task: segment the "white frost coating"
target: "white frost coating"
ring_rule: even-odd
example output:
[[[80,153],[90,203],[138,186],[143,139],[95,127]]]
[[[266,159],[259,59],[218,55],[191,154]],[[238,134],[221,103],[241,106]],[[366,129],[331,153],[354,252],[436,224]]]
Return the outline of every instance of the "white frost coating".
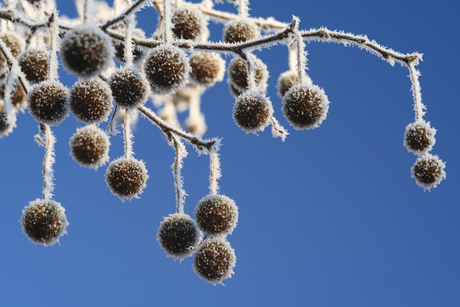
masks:
[[[220,159],[219,157],[218,150],[220,146],[220,139],[219,142],[217,142],[213,145],[209,151],[210,159],[210,173],[209,178],[210,184],[209,188],[211,194],[216,195],[219,191],[218,179],[222,178],[221,177]]]
[[[15,71],[11,71],[9,75],[8,76],[5,88],[3,108],[4,117],[5,123],[10,125],[11,129],[15,127],[16,119],[16,112],[14,111],[14,107],[11,101],[11,98],[13,94],[16,89],[16,84],[15,80],[16,78]]]
[[[164,41],[167,42],[172,42],[173,40],[172,32],[171,30],[173,26],[171,18],[172,18],[173,13],[172,11],[171,0],[163,0],[163,29]]]
[[[54,185],[53,181],[54,179],[53,170],[53,166],[55,162],[55,158],[54,145],[56,140],[51,130],[48,125],[42,125],[44,128],[43,134],[44,133],[46,143],[45,152],[45,156],[43,164],[43,175],[44,179],[43,196],[45,200],[51,199],[53,195],[52,192],[54,189]]]
[[[295,27],[293,31],[294,33],[295,44],[292,44],[292,48],[296,48],[295,49],[297,56],[296,55],[297,61],[296,66],[299,78],[299,83],[303,83],[306,78],[307,62],[307,52],[305,49],[305,44],[301,35],[298,29],[299,24],[301,19],[297,18],[299,17],[293,16],[293,22],[295,22]]]
[[[124,137],[124,157],[127,159],[132,158],[133,154],[132,143],[133,145],[133,135],[131,129],[131,122],[132,114],[131,116],[132,111],[130,110],[126,110],[126,114],[125,114],[123,127]]]
[[[425,154],[431,151],[436,141],[435,139],[436,129],[431,127],[429,122],[425,122],[424,120],[420,120],[406,126],[403,144],[409,152],[413,152],[414,154],[419,155]],[[422,135],[427,137],[429,143],[428,147],[422,150],[413,149],[408,143],[408,133],[411,133],[411,135],[419,129],[425,130],[426,134]],[[417,139],[420,138],[416,136]]]
[[[279,123],[277,119],[273,116],[271,117],[272,125],[272,130],[271,128],[272,136],[275,138],[280,137],[283,142],[284,142],[287,136],[288,135],[289,135],[288,131],[282,126]]]
[[[122,110],[123,109],[115,105],[115,108],[108,126],[106,132],[108,135],[112,135],[114,136],[118,134],[119,132],[117,129],[117,121],[119,117],[119,115]]]
[[[414,164],[411,169],[411,177],[415,179],[418,186],[422,187],[426,192],[426,190],[430,191],[431,188],[436,188],[441,181],[446,178],[446,173],[445,171],[446,163],[441,160],[437,155],[435,156],[428,153],[418,158]],[[421,178],[428,177],[428,178],[432,177],[434,172],[437,172],[436,176],[433,181],[428,183],[421,180]]]
[[[0,139],[4,136],[8,136],[13,130],[16,126],[16,120],[17,118],[15,114],[11,117],[11,112],[15,113],[13,108],[10,112],[5,112],[4,107],[5,109],[4,104],[5,102],[0,101]],[[9,116],[12,118],[8,119],[7,120],[7,116]]]
[[[415,69],[414,65],[418,64],[418,60],[417,63],[412,63],[412,62],[408,64],[408,67],[410,74],[409,76],[412,84],[411,89],[413,96],[414,101],[415,121],[419,121],[423,120],[423,117],[425,113],[426,107],[422,102],[421,93],[421,87],[418,78],[421,75],[419,70]],[[418,57],[417,60],[419,59]]]
[[[53,13],[55,17],[54,22],[52,22],[51,27],[51,44],[50,48],[51,50],[48,65],[48,77],[47,79],[52,81],[56,81],[59,79],[58,72],[58,66],[59,64],[57,56],[57,52],[59,48],[59,40],[60,42],[59,33],[59,25],[58,20],[59,20],[57,11],[54,11]]]
[[[184,208],[185,198],[187,194],[183,188],[184,183],[183,182],[183,175],[182,177],[181,172],[183,165],[183,160],[188,154],[188,153],[184,145],[180,139],[176,139],[172,134],[170,144],[174,149],[176,153],[175,160],[171,167],[172,167],[173,171],[174,180],[176,191],[176,204],[177,202],[176,211],[177,213],[182,214],[184,213]]]
[[[133,64],[133,47],[132,40],[134,25],[134,17],[130,16],[125,22],[126,31],[125,36],[125,46],[124,50],[125,64],[126,67],[131,67]]]
[[[249,15],[249,1],[247,0],[238,0],[238,12],[239,16],[244,17],[248,17]]]

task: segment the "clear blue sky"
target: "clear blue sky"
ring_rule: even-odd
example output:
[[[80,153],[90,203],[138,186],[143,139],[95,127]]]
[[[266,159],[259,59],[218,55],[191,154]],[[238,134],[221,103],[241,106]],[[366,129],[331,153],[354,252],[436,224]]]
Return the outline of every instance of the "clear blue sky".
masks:
[[[53,130],[56,136],[55,199],[65,207],[69,223],[68,234],[60,239],[61,244],[46,248],[32,244],[22,232],[20,222],[23,208],[31,201],[41,197],[43,149],[33,141],[38,125],[27,112],[18,114],[18,127],[8,136],[0,140],[1,181],[0,250],[0,306],[375,306],[460,307],[460,230],[459,99],[458,14],[460,6],[456,1],[389,0],[385,1],[348,0],[300,1],[296,0],[268,1],[254,0],[251,4],[251,16],[272,17],[288,23],[294,14],[301,19],[300,29],[325,27],[360,34],[403,53],[421,52],[424,60],[418,67],[421,72],[422,98],[428,109],[425,119],[438,131],[433,152],[446,162],[447,179],[430,192],[424,192],[411,177],[410,169],[417,158],[402,146],[405,127],[415,119],[407,69],[397,64],[393,67],[373,55],[354,47],[321,43],[308,43],[310,75],[314,83],[323,87],[331,103],[328,117],[318,130],[297,131],[288,126],[281,112],[281,99],[275,94],[278,75],[288,69],[286,47],[280,46],[257,52],[270,71],[268,94],[272,100],[276,116],[291,134],[284,143],[272,138],[269,129],[257,136],[246,134],[234,124],[232,117],[233,98],[225,81],[208,90],[203,97],[202,107],[208,127],[207,137],[222,137],[221,157],[222,167],[221,192],[235,200],[239,208],[239,225],[228,238],[237,255],[235,275],[223,285],[211,286],[193,273],[191,256],[180,263],[166,257],[156,240],[157,229],[163,217],[175,211],[174,184],[170,166],[173,162],[174,152],[158,129],[142,118],[135,132],[134,153],[146,162],[150,177],[141,198],[123,203],[109,191],[104,180],[105,166],[96,171],[78,166],[69,155],[68,139],[81,124],[71,116]],[[186,194],[185,212],[192,215],[198,201],[208,193],[208,156],[199,156],[189,147],[183,170]],[[149,36],[158,18],[151,8],[139,14],[139,21]],[[111,160],[122,155],[122,139],[120,134],[111,139]],[[76,16],[73,2],[57,0],[62,14]],[[212,39],[220,39],[222,26],[211,24]],[[71,87],[75,79],[62,72],[62,82]],[[233,6],[215,5],[233,10]]]

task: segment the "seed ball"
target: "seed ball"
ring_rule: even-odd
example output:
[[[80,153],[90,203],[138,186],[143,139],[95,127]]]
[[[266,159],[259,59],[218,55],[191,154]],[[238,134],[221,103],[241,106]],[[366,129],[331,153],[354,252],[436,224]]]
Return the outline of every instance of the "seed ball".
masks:
[[[113,97],[117,105],[130,109],[135,109],[142,105],[147,101],[150,90],[150,87],[148,82],[142,73],[133,67],[126,67],[118,70],[112,75],[109,81],[110,88],[111,88]]]
[[[0,38],[5,44],[9,49],[12,55],[16,58],[25,50],[25,40],[17,34],[13,32],[2,32],[4,33],[0,33]],[[7,62],[5,58],[1,52],[0,54],[0,70],[2,70],[6,68],[7,64]]]
[[[65,214],[65,210],[57,201],[38,199],[31,202],[23,209],[23,213],[21,221],[23,231],[32,242],[36,244],[40,244],[46,246],[51,246],[57,242],[59,242],[59,238],[63,235],[67,233],[66,229],[69,223],[68,222]]]
[[[187,214],[174,213],[163,219],[165,220],[160,225],[157,235],[157,239],[160,245],[167,255],[171,257],[175,260],[179,258],[181,260],[191,255],[194,251],[189,247],[194,247],[198,242],[199,238],[201,237],[201,233],[197,226],[196,222]]]
[[[139,193],[140,195],[146,186],[146,182],[149,176],[147,174],[147,170],[143,161],[138,160],[134,158],[126,158],[122,157],[111,162],[108,167],[106,173],[106,182],[112,193],[117,196],[124,202],[124,198],[130,200],[133,198],[137,198]]]
[[[77,26],[72,30],[66,33],[61,42],[61,48],[60,52],[62,59],[62,63],[68,72],[76,74],[78,78],[86,80],[95,76],[109,67],[114,54],[114,49],[112,45],[110,37],[99,28],[94,25],[81,24]]]
[[[430,124],[422,120],[414,123],[409,124],[406,128],[404,139],[404,145],[408,151],[418,155],[420,154],[424,154],[430,151],[435,143],[434,135],[436,134],[436,130],[430,127]]]
[[[70,91],[70,110],[78,121],[88,124],[98,124],[107,120],[112,110],[112,105],[113,99],[111,90],[107,83],[97,79],[93,79],[88,81],[79,81],[74,84]]]
[[[229,79],[229,83],[242,92],[247,90],[249,86],[248,83],[248,67],[247,62],[239,58],[233,58],[230,63],[227,71]],[[268,73],[267,66],[259,59],[253,55],[250,55],[251,61],[255,67],[255,82],[259,90],[263,92],[266,90],[268,77]]]
[[[23,89],[21,85],[19,83],[15,85],[15,89],[10,95],[10,100],[13,105],[15,109],[20,110],[25,108],[27,104],[26,101],[26,94]],[[0,86],[0,99],[5,99],[6,83],[2,83]]]
[[[286,119],[296,130],[311,129],[317,128],[323,121],[326,118],[329,107],[329,102],[327,97],[323,90],[316,85],[310,84],[305,82],[293,86],[285,95],[283,99],[283,105],[282,109]]]
[[[190,57],[190,61],[191,71],[190,76],[193,82],[199,85],[208,86],[212,86],[217,82],[223,80],[225,69],[225,62],[220,55],[212,53],[205,53],[199,52],[194,54]]]
[[[144,71],[153,91],[158,94],[168,94],[177,89],[183,86],[188,82],[188,78],[191,68],[185,52],[180,49],[169,44],[164,44],[157,47],[150,51],[144,64]]]
[[[4,102],[0,101],[0,139],[4,136],[8,136],[16,126],[16,115],[14,114],[8,118],[7,114],[5,111],[4,106]]]
[[[226,196],[222,195],[213,195],[212,194],[201,199],[195,209],[195,218],[200,229],[208,235],[214,236],[217,235],[226,235],[231,234],[237,223],[238,217],[238,209],[233,200]]]
[[[110,141],[106,133],[99,128],[93,125],[88,125],[82,128],[78,128],[75,134],[70,139],[69,143],[71,150],[70,154],[71,154],[74,160],[82,166],[96,169],[100,166],[104,165],[109,159],[109,151]]]
[[[48,62],[49,58],[48,54],[45,50],[37,49],[29,49],[21,55],[18,59],[19,65],[26,78],[30,83],[35,84],[46,80],[48,73]]]
[[[60,124],[69,114],[69,91],[63,84],[55,81],[45,81],[35,85],[30,89],[26,99],[28,103],[29,112],[35,119],[37,121],[43,124],[54,125]]]
[[[193,134],[197,136],[203,136],[204,134],[207,130],[207,126],[205,122],[205,118],[204,118],[203,114],[197,114],[199,115],[190,116],[186,119],[185,124],[185,126],[186,130]]]
[[[233,110],[233,118],[236,124],[240,127],[247,133],[255,133],[258,131],[263,131],[269,124],[270,118],[273,114],[273,108],[271,103],[265,96],[258,93],[248,91],[239,96],[236,100]]]
[[[188,39],[198,41],[205,40],[208,32],[207,27],[207,23],[201,11],[197,9],[193,8],[188,8],[182,7],[175,10],[171,19],[173,25],[172,30],[174,36],[180,39]]]
[[[434,156],[430,154],[425,154],[417,159],[415,163],[411,169],[412,176],[416,181],[417,185],[421,187],[425,190],[429,190],[436,187],[442,180],[446,178],[445,168],[445,164],[438,156]]]
[[[294,85],[298,84],[299,81],[298,74],[296,71],[289,70],[281,74],[278,79],[278,94],[280,97],[284,97],[285,93]]]
[[[260,32],[256,24],[250,20],[246,18],[237,18],[229,22],[228,22],[224,29],[223,41],[227,43],[238,43],[256,39],[260,36]]]
[[[113,40],[113,45],[115,49],[115,59],[121,63],[125,63],[125,43],[121,41],[117,40]],[[145,53],[143,49],[135,45],[134,45],[132,50],[133,60],[134,64],[140,63],[145,57]],[[121,23],[111,28],[121,32],[122,35],[126,35],[126,28],[124,24]],[[133,31],[133,35],[141,38],[145,38],[145,32],[139,28],[135,28]]]
[[[233,268],[235,267],[236,259],[234,250],[230,245],[228,241],[221,237],[214,237],[216,238],[209,239],[202,243],[196,252],[194,259],[193,268],[197,275],[204,280],[212,284],[221,283],[224,279],[229,278],[234,274]]]

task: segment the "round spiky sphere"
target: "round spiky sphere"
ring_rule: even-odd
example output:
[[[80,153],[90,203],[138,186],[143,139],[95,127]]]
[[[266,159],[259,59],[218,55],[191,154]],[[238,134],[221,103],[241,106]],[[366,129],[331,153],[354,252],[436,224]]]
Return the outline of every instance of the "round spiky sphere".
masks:
[[[292,86],[284,96],[282,110],[287,121],[297,130],[318,128],[325,118],[326,118],[329,107],[329,102],[327,97],[323,90],[317,86],[305,82]]]
[[[237,43],[244,42],[258,38],[260,36],[260,32],[256,24],[250,20],[246,18],[237,18],[229,22],[228,22],[224,29],[223,41],[227,43]]]
[[[207,34],[208,32],[207,27],[207,23],[201,11],[197,9],[190,7],[182,7],[176,9],[173,14],[171,19],[172,25],[173,23],[172,30],[174,36],[180,39],[188,39],[198,41],[206,39]]]
[[[48,53],[44,50],[40,49],[30,49],[21,54],[18,60],[19,65],[26,78],[29,82],[33,84],[41,82],[47,80],[48,70],[48,63],[49,57]]]
[[[238,218],[238,209],[234,201],[228,197],[223,195],[215,195],[211,194],[201,199],[195,209],[195,218],[201,230],[207,234],[212,236],[219,235],[227,235],[231,233],[236,226]]]
[[[233,116],[235,123],[247,133],[251,132],[255,133],[258,131],[263,131],[269,124],[270,118],[273,114],[273,108],[271,103],[265,96],[258,93],[248,91],[239,96],[236,100],[233,110]]]
[[[36,244],[40,244],[46,246],[50,246],[58,242],[61,236],[67,233],[66,228],[69,224],[66,217],[64,208],[57,201],[38,199],[31,202],[23,209],[23,213],[21,221],[23,231],[32,242]]]
[[[115,49],[115,59],[121,63],[125,63],[125,43],[117,40],[113,40],[113,45]],[[145,53],[143,49],[137,46],[133,46],[132,55],[134,64],[140,63],[143,59],[145,57]],[[120,32],[124,35],[126,35],[126,29],[125,24],[121,23],[111,28]],[[140,38],[145,38],[145,33],[142,29],[134,28],[133,31],[133,35]]]
[[[9,49],[12,55],[17,58],[24,50],[25,48],[25,43],[24,39],[17,34],[13,32],[2,32],[4,33],[0,33],[0,38],[5,44]],[[1,52],[0,54],[0,70],[6,68],[7,63],[5,58]]]
[[[168,216],[164,220],[160,225],[157,235],[157,239],[160,245],[167,255],[171,257],[175,260],[178,258],[181,260],[191,255],[194,251],[189,247],[194,247],[201,236],[201,233],[196,223],[189,215],[185,214],[176,213]]]
[[[278,94],[280,97],[284,97],[285,93],[293,86],[299,83],[298,73],[296,71],[290,70],[281,74],[278,79]]]
[[[207,86],[211,86],[217,82],[223,80],[225,69],[225,62],[220,55],[213,53],[205,53],[199,52],[194,54],[190,57],[190,61],[191,71],[190,76],[193,82],[199,85]]]
[[[224,279],[229,278],[234,274],[233,268],[235,267],[236,259],[235,253],[228,241],[221,237],[217,237],[207,240],[201,244],[196,252],[194,259],[193,268],[197,275],[204,280],[212,284],[221,283]]]
[[[100,166],[104,165],[109,159],[109,154],[110,141],[106,133],[99,128],[93,125],[88,125],[82,128],[78,128],[75,134],[70,139],[69,143],[71,150],[70,154],[71,154],[74,160],[82,166],[88,167],[96,169]]]
[[[146,186],[146,182],[149,176],[147,174],[147,170],[143,161],[138,160],[134,158],[126,158],[122,157],[111,162],[108,167],[105,175],[106,177],[106,182],[112,193],[117,196],[124,202],[124,198],[131,200],[131,199],[136,197],[143,192],[143,190]]]
[[[185,52],[180,49],[169,44],[164,44],[157,47],[150,51],[144,63],[144,71],[152,89],[152,90],[158,94],[167,94],[183,86],[188,82],[188,78],[191,68]]]
[[[422,120],[409,124],[406,128],[404,139],[404,145],[407,149],[407,150],[416,154],[423,154],[429,152],[432,148],[435,143],[435,138],[436,130],[430,127],[430,124]]]
[[[109,81],[110,88],[111,88],[113,97],[117,105],[130,109],[135,109],[142,105],[147,101],[150,90],[149,84],[143,74],[133,67],[125,67],[116,71],[111,77]]]
[[[68,100],[69,92],[67,88],[61,83],[54,81],[44,81],[44,82],[37,84],[30,89],[26,99],[27,99],[29,112],[35,119],[37,121],[44,124],[53,125],[58,125],[69,115],[69,104]]]
[[[227,72],[228,72],[229,82],[232,85],[237,89],[242,92],[246,91],[248,88],[248,67],[247,62],[239,58],[233,58],[230,63]],[[251,60],[255,68],[255,82],[259,90],[263,92],[266,90],[267,85],[268,73],[267,66],[259,59],[253,55],[250,55]]]
[[[424,190],[429,190],[436,187],[442,180],[446,178],[445,168],[445,164],[438,156],[434,156],[430,154],[425,154],[417,159],[415,163],[411,169],[412,176],[416,181],[417,185],[424,188]]]
[[[110,37],[99,28],[94,25],[81,24],[77,26],[72,30],[66,33],[61,42],[61,48],[60,52],[63,66],[67,69],[68,72],[76,74],[78,78],[87,80],[95,76],[107,68],[108,68],[114,55],[114,49]]]
[[[16,126],[16,117],[14,114],[8,118],[4,108],[4,102],[0,101],[0,138],[4,136],[8,136],[8,135]]]
[[[76,119],[81,122],[88,124],[98,124],[107,120],[112,110],[112,105],[113,99],[111,90],[107,83],[96,79],[85,81],[79,81],[74,84],[70,91],[70,108]]]

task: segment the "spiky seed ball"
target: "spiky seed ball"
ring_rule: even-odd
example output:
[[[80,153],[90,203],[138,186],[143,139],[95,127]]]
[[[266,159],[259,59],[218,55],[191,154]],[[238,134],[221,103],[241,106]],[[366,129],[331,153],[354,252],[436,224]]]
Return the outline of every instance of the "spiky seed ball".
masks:
[[[107,83],[96,79],[85,81],[79,81],[74,84],[70,91],[70,110],[78,121],[88,124],[98,124],[107,120],[112,110],[112,105],[113,99],[111,90]]]
[[[210,194],[199,201],[199,202],[195,209],[195,218],[200,229],[208,235],[214,236],[217,235],[226,235],[231,234],[237,223],[238,217],[238,209],[234,201],[225,195],[216,195]]]
[[[158,94],[167,94],[183,86],[188,82],[188,78],[191,68],[185,52],[178,48],[169,44],[163,44],[150,51],[144,63],[144,71],[152,89],[152,90]]]
[[[50,246],[58,242],[61,236],[67,233],[66,228],[69,224],[66,217],[64,208],[57,202],[53,200],[48,200],[38,199],[31,202],[23,209],[23,213],[21,221],[23,231],[33,243],[46,246]]]
[[[430,124],[422,120],[409,124],[406,128],[404,139],[404,145],[408,151],[418,155],[426,153],[430,151],[435,143],[435,138],[436,130],[430,127]]]
[[[45,50],[39,49],[30,49],[21,54],[18,60],[19,65],[27,80],[31,83],[35,84],[46,80],[48,73],[48,62],[49,58],[48,54]]]
[[[0,33],[0,38],[5,44],[9,49],[12,55],[17,58],[25,49],[25,40],[17,34],[13,32],[2,32],[4,33]],[[7,62],[5,58],[1,52],[0,54],[0,70],[6,68]]]
[[[125,63],[125,43],[117,40],[113,40],[113,45],[115,49],[115,59],[121,63]],[[143,49],[137,46],[133,46],[132,54],[133,56],[133,60],[134,64],[140,63],[144,59],[145,53]],[[121,23],[111,28],[120,32],[124,35],[126,35],[126,29],[125,24]],[[145,38],[145,33],[142,29],[136,28],[133,31],[133,35],[141,38]]]
[[[18,82],[15,86],[15,90],[11,93],[10,100],[14,107],[18,110],[20,110],[26,107],[26,94],[21,86]],[[5,99],[5,97],[6,83],[2,83],[0,86],[0,99]]]
[[[124,202],[124,198],[131,200],[133,198],[137,198],[138,194],[141,194],[146,186],[146,182],[149,176],[147,174],[147,170],[143,161],[138,160],[134,158],[126,158],[122,157],[111,162],[108,167],[105,175],[106,177],[106,182],[112,193],[117,196]]]
[[[430,154],[425,154],[417,159],[415,163],[411,169],[412,176],[416,181],[417,184],[425,190],[429,190],[436,187],[442,180],[446,178],[445,168],[445,164],[438,156],[434,156]]]
[[[285,95],[283,99],[283,105],[282,110],[287,121],[297,130],[318,128],[325,118],[326,118],[329,107],[329,102],[324,90],[315,85],[304,82],[293,86]]]
[[[185,214],[176,213],[165,217],[158,230],[157,239],[160,245],[167,255],[171,257],[175,260],[179,258],[181,260],[191,255],[194,251],[190,248],[195,246],[201,236],[201,233],[196,223],[189,215]]]
[[[213,53],[208,53],[198,52],[191,55],[190,60],[191,72],[190,76],[193,82],[199,85],[207,86],[211,86],[217,82],[222,81],[224,76],[225,68],[225,62],[220,55]]]
[[[233,116],[235,123],[247,133],[255,133],[258,131],[263,131],[269,124],[270,118],[273,114],[273,108],[271,103],[265,96],[258,93],[248,91],[239,96],[236,100],[233,110]]]
[[[247,18],[237,18],[229,22],[228,22],[224,29],[223,41],[227,43],[237,43],[244,42],[258,38],[260,36],[260,32],[256,24]]]
[[[58,125],[69,115],[69,91],[63,84],[55,81],[45,81],[35,85],[30,89],[26,99],[28,103],[28,108],[30,113],[35,119],[37,121],[44,124],[53,125]]]
[[[299,83],[298,73],[296,71],[290,70],[281,74],[278,79],[278,94],[280,97],[284,97],[285,93],[293,86]]]
[[[148,82],[142,73],[133,67],[125,67],[116,71],[111,77],[109,81],[110,88],[111,88],[113,97],[117,105],[130,109],[135,109],[142,105],[147,101],[150,90],[150,87]]]
[[[230,63],[227,72],[228,72],[229,82],[231,84],[240,91],[246,91],[248,88],[248,67],[247,62],[239,58],[233,58]],[[252,62],[255,66],[255,82],[259,90],[263,92],[266,90],[268,77],[268,73],[267,66],[259,59],[253,55],[250,55]]]
[[[70,154],[71,154],[74,160],[82,166],[88,167],[96,169],[100,166],[104,165],[109,159],[109,154],[110,141],[106,133],[99,128],[93,125],[88,125],[82,128],[78,128],[75,134],[70,139],[69,143],[71,150]]]
[[[0,100],[0,138],[4,136],[8,136],[8,135],[16,126],[16,116],[12,116],[8,119],[6,113],[4,109],[4,102]]]
[[[204,280],[212,284],[221,283],[224,279],[229,278],[234,274],[233,268],[235,267],[236,259],[234,250],[230,245],[228,241],[221,237],[214,237],[216,238],[208,239],[202,243],[196,252],[194,259],[193,268],[197,275]]]
[[[66,33],[61,42],[61,47],[60,52],[62,59],[63,66],[68,72],[76,74],[78,78],[87,80],[95,76],[107,68],[108,68],[114,55],[114,49],[110,37],[99,28],[94,25],[84,24],[76,26],[73,30]]]
[[[201,11],[197,9],[190,7],[182,7],[175,10],[172,16],[171,21],[173,25],[172,30],[174,36],[180,39],[188,39],[192,40],[199,41],[206,38],[207,32],[207,23]]]

